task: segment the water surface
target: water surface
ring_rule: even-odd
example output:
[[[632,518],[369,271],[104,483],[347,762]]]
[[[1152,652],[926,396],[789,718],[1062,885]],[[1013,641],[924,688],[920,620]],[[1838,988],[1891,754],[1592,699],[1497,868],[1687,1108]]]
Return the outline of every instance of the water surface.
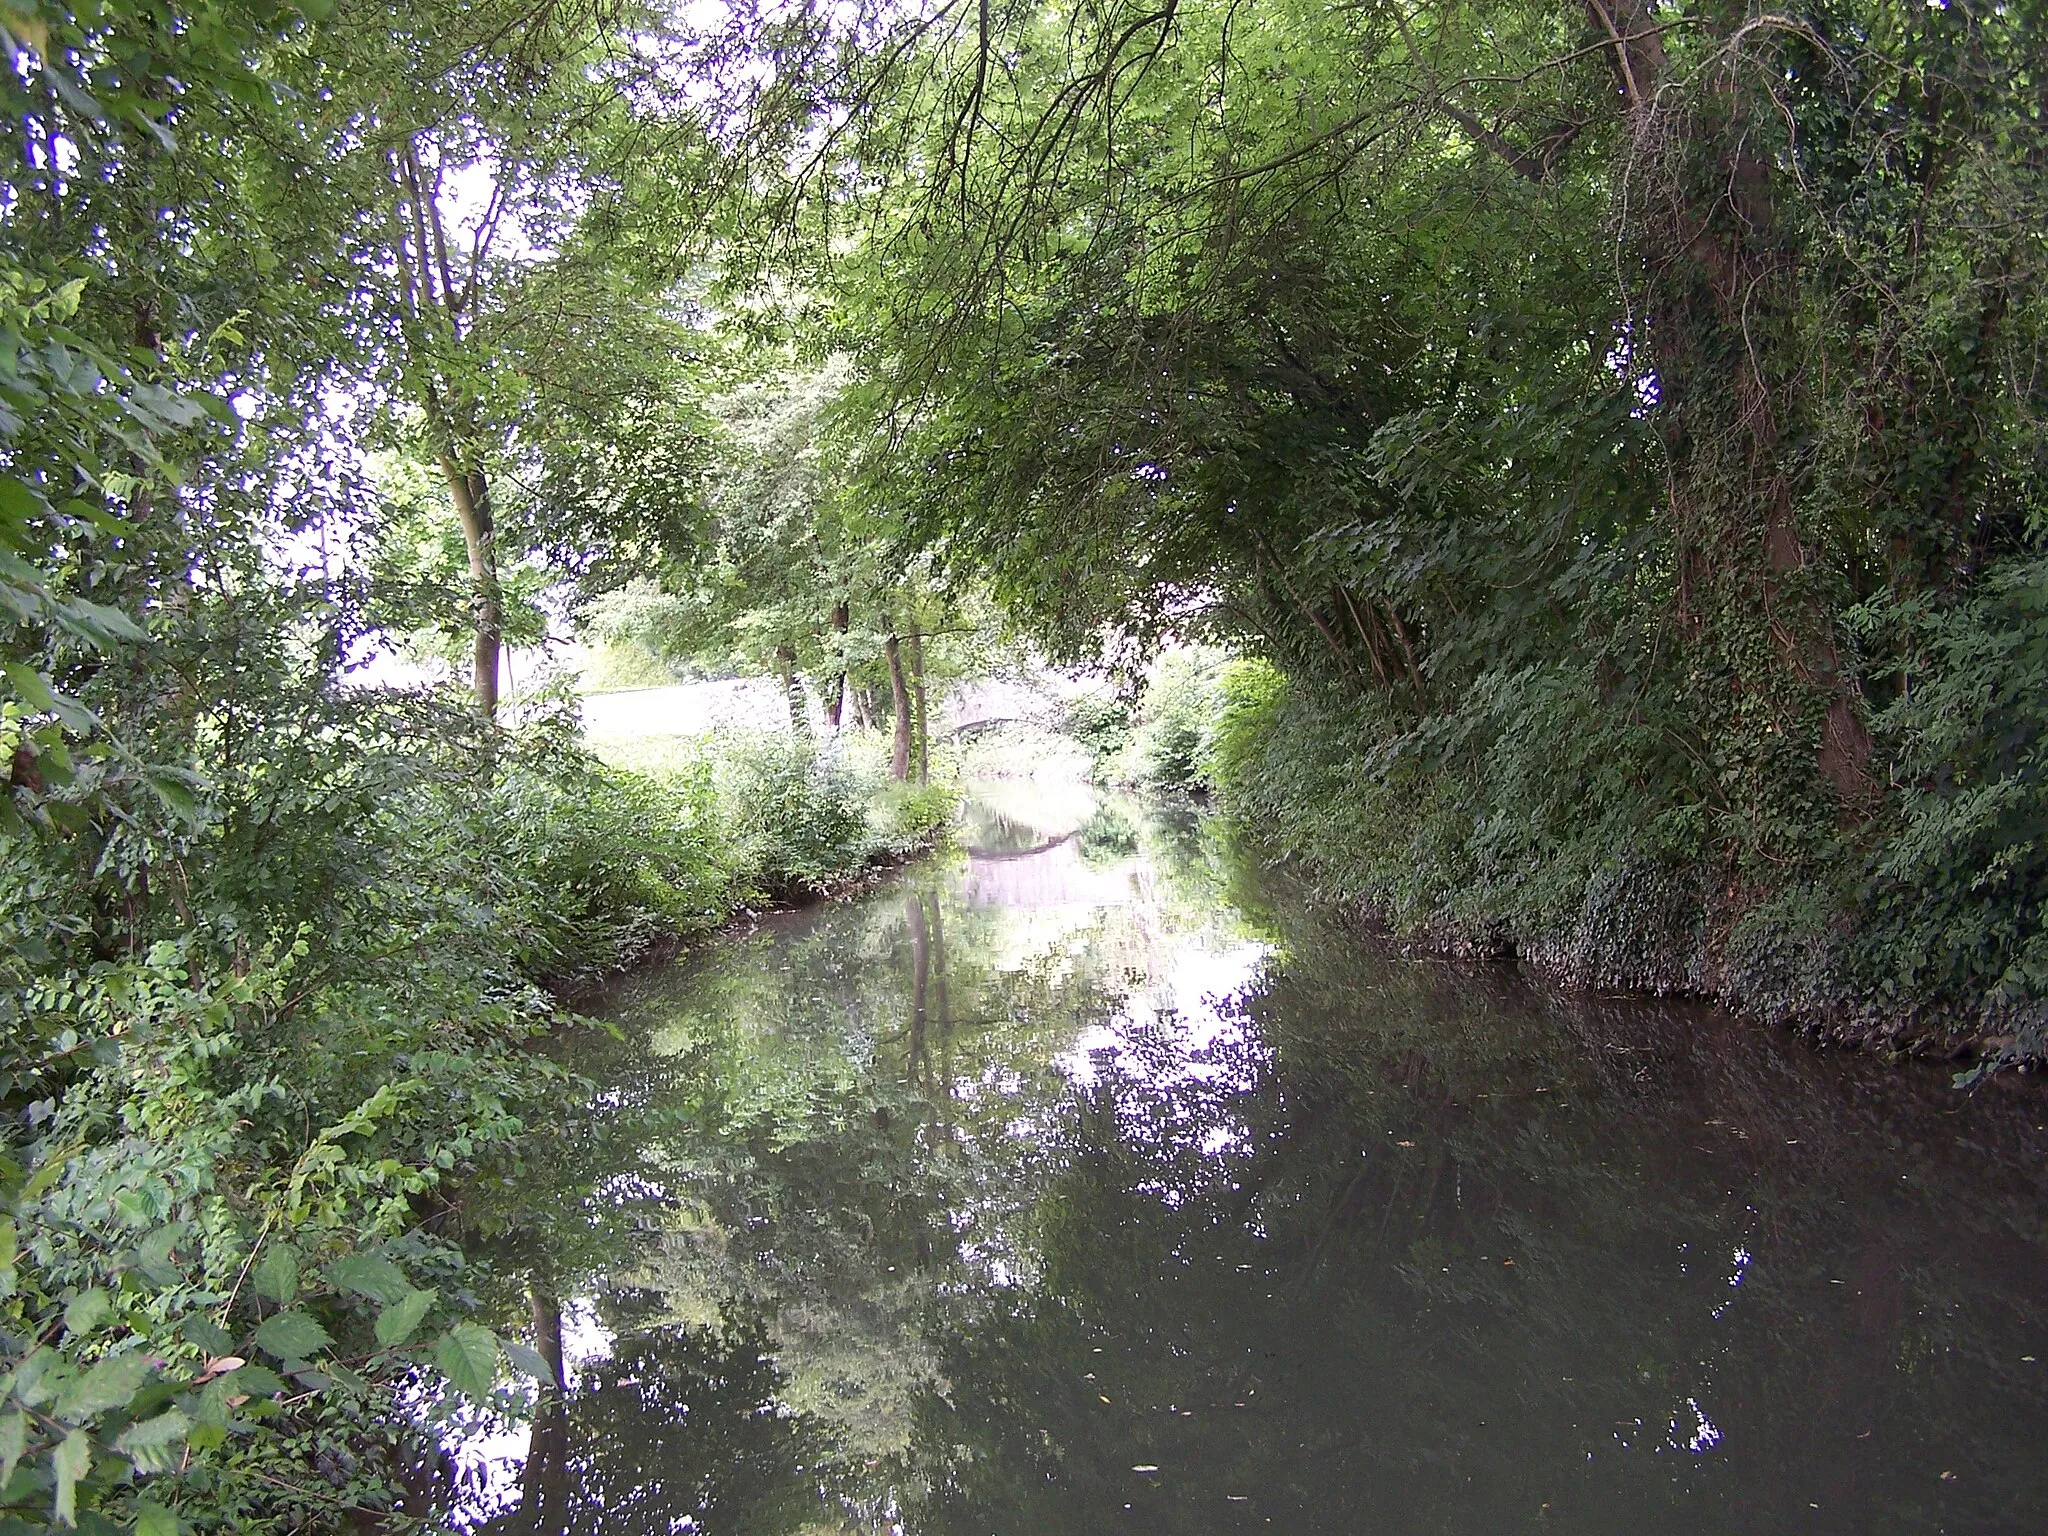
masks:
[[[777,918],[683,962],[628,977],[602,1003],[619,1034],[580,1037],[571,1064],[599,1085],[593,1103],[565,1105],[557,1159],[522,1196],[542,1336],[560,1325],[568,1397],[536,1426],[472,1444],[473,1519],[495,1532],[1070,1535],[1097,1532],[1501,1533],[2040,1532],[2048,1522],[2043,1103],[2026,1081],[1958,1096],[1943,1073],[1822,1054],[1703,1009],[1553,996],[1497,973],[1409,958],[1308,909],[1190,813],[998,785],[976,803],[959,852],[904,872],[863,897]]]

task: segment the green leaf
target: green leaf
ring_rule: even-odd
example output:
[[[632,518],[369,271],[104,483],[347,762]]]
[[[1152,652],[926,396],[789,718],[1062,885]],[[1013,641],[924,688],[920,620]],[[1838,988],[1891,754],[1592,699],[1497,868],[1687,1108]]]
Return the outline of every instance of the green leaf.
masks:
[[[255,1341],[259,1348],[279,1359],[285,1361],[305,1359],[330,1344],[329,1336],[321,1325],[308,1314],[297,1310],[277,1313],[263,1322],[255,1332]]]
[[[139,1470],[150,1473],[160,1473],[172,1470],[177,1464],[177,1452],[183,1447],[192,1422],[188,1416],[177,1408],[171,1408],[155,1417],[128,1427],[114,1442],[114,1450],[129,1458]]]
[[[176,1246],[186,1235],[187,1223],[173,1222],[153,1230],[138,1246],[136,1264],[145,1277],[162,1286],[175,1285],[182,1277],[173,1257]]]
[[[4,1493],[25,1451],[27,1426],[26,1416],[18,1407],[0,1416],[0,1495]]]
[[[453,1386],[470,1397],[479,1401],[487,1399],[497,1376],[500,1354],[499,1342],[490,1331],[474,1323],[462,1323],[449,1330],[434,1346],[434,1361]]]
[[[203,1312],[189,1314],[181,1324],[180,1332],[186,1340],[215,1357],[231,1354],[234,1342],[233,1337]]]
[[[413,1292],[413,1287],[396,1265],[378,1254],[350,1254],[336,1261],[327,1271],[327,1277],[336,1288],[362,1296],[381,1305],[388,1305],[401,1301]]]
[[[72,1429],[57,1447],[52,1458],[54,1484],[53,1517],[60,1525],[71,1526],[76,1525],[76,1486],[91,1467],[90,1438],[83,1429]]]
[[[272,1396],[284,1390],[284,1382],[276,1373],[261,1365],[244,1365],[216,1379],[209,1389],[219,1388],[225,1396]]]
[[[103,1288],[94,1287],[81,1292],[70,1301],[65,1310],[65,1327],[68,1334],[74,1338],[86,1335],[97,1329],[112,1315],[113,1307],[107,1292]]]
[[[0,666],[20,697],[33,708],[47,711],[56,708],[56,696],[48,681],[32,666],[20,661],[7,661]]]
[[[142,1502],[137,1507],[134,1536],[179,1536],[180,1528],[177,1518],[169,1511],[154,1503]]]
[[[537,1350],[521,1341],[508,1339],[501,1342],[509,1363],[516,1369],[545,1385],[554,1385],[555,1373],[546,1360]]]
[[[58,1181],[82,1148],[84,1142],[78,1141],[49,1156],[37,1167],[16,1197],[17,1208],[30,1205]]]
[[[323,1371],[332,1385],[355,1395],[367,1395],[371,1389],[371,1384],[367,1378],[339,1362],[331,1360],[323,1363]]]
[[[375,1334],[380,1347],[391,1348],[403,1343],[422,1320],[436,1299],[434,1290],[415,1290],[380,1311],[375,1327]]]
[[[188,777],[166,769],[155,768],[146,772],[145,780],[161,804],[175,816],[196,828],[203,820],[199,802]]]
[[[21,524],[48,514],[49,504],[43,493],[15,476],[0,476],[0,515]]]
[[[151,1369],[150,1358],[138,1348],[101,1359],[83,1375],[66,1384],[57,1395],[54,1411],[59,1418],[76,1423],[102,1412],[126,1406],[141,1388]]]
[[[252,1282],[259,1295],[282,1305],[290,1303],[296,1295],[299,1287],[300,1266],[297,1251],[289,1243],[279,1243],[270,1248],[252,1273]]]

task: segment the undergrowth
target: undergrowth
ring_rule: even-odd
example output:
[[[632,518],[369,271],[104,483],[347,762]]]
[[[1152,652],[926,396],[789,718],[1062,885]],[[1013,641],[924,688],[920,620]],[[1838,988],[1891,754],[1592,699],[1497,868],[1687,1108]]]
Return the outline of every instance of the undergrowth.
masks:
[[[2048,1052],[2043,1003],[2048,984],[2039,917],[2048,899],[2048,773],[2043,770],[2048,703],[2048,573],[2031,560],[1989,572],[1982,595],[1961,607],[1870,605],[1862,621],[1915,633],[1925,679],[1878,716],[1877,747],[1892,787],[1878,806],[1795,865],[1759,857],[1748,805],[1717,803],[1669,730],[1616,709],[1589,667],[1487,673],[1442,713],[1414,714],[1388,700],[1302,686],[1265,662],[1193,652],[1161,661],[1138,708],[1128,775],[1160,786],[1204,789],[1277,852],[1308,864],[1324,893],[1447,951],[1517,958],[1570,987],[1709,995],[1758,1017],[1885,1049],[1980,1052],[1987,1066],[2035,1063]]]
[[[563,714],[501,734],[427,696],[357,695],[337,702],[322,730],[270,739],[283,760],[213,781],[182,816],[112,818],[79,834],[26,826],[5,839],[0,1081],[9,1132],[0,1150],[0,1529],[199,1531],[336,1525],[427,1513],[437,1423],[454,1415],[525,1412],[552,1369],[522,1337],[525,1296],[474,1254],[578,1086],[529,1044],[566,1017],[548,988],[598,975],[769,901],[797,900],[940,837],[953,805],[946,786],[884,793],[869,777],[786,736],[711,743],[653,776],[609,768],[583,751]],[[151,881],[160,903],[108,901],[108,869]]]

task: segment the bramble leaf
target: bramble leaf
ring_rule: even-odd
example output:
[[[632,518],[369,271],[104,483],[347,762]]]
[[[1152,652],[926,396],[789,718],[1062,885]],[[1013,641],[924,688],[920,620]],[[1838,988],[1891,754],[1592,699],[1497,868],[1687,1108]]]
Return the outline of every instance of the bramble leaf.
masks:
[[[152,1473],[168,1472],[178,1464],[177,1451],[183,1447],[192,1421],[185,1413],[175,1407],[155,1417],[128,1427],[115,1441],[114,1450],[128,1457],[141,1471]]]
[[[434,1302],[437,1293],[431,1290],[415,1290],[380,1311],[375,1328],[375,1334],[380,1347],[391,1348],[403,1343],[418,1325]]]
[[[252,1273],[252,1282],[259,1296],[286,1305],[295,1298],[298,1289],[300,1270],[297,1251],[290,1245],[281,1243],[272,1246]]]
[[[82,1375],[66,1383],[57,1394],[55,1412],[58,1417],[72,1423],[80,1422],[96,1414],[127,1405],[141,1388],[151,1369],[151,1359],[140,1350],[131,1350],[101,1359]]]
[[[255,1332],[255,1341],[259,1348],[279,1359],[284,1361],[305,1359],[330,1344],[330,1339],[324,1328],[308,1314],[297,1310],[277,1313],[263,1322]]]
[[[413,1287],[396,1265],[379,1254],[350,1254],[336,1261],[327,1271],[327,1278],[339,1289],[357,1294],[381,1305],[397,1304],[413,1292]]]
[[[53,1518],[61,1525],[72,1526],[76,1525],[76,1485],[91,1468],[90,1436],[82,1429],[72,1429],[57,1447],[52,1459],[54,1485]]]
[[[433,1359],[451,1384],[468,1396],[480,1401],[488,1397],[496,1379],[500,1355],[499,1342],[490,1331],[474,1323],[461,1323],[450,1330],[436,1343]]]

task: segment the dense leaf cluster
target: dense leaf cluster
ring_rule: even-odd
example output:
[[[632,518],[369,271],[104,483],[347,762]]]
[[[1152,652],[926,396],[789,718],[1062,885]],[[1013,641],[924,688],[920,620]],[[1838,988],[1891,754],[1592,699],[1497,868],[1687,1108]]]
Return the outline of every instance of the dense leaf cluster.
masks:
[[[848,280],[870,367],[897,390],[896,434],[874,471],[956,569],[987,572],[1010,607],[1069,656],[1094,655],[1102,635],[1227,639],[1286,674],[1238,801],[1347,893],[1465,945],[1510,949],[1583,981],[1699,988],[1861,1031],[2039,1036],[2037,690],[2044,405],[2041,217],[2048,188],[2039,15],[2025,7],[1810,4],[1767,13],[1711,4],[1472,4],[1199,4],[940,12],[918,44],[937,62],[890,93],[908,152]]]

